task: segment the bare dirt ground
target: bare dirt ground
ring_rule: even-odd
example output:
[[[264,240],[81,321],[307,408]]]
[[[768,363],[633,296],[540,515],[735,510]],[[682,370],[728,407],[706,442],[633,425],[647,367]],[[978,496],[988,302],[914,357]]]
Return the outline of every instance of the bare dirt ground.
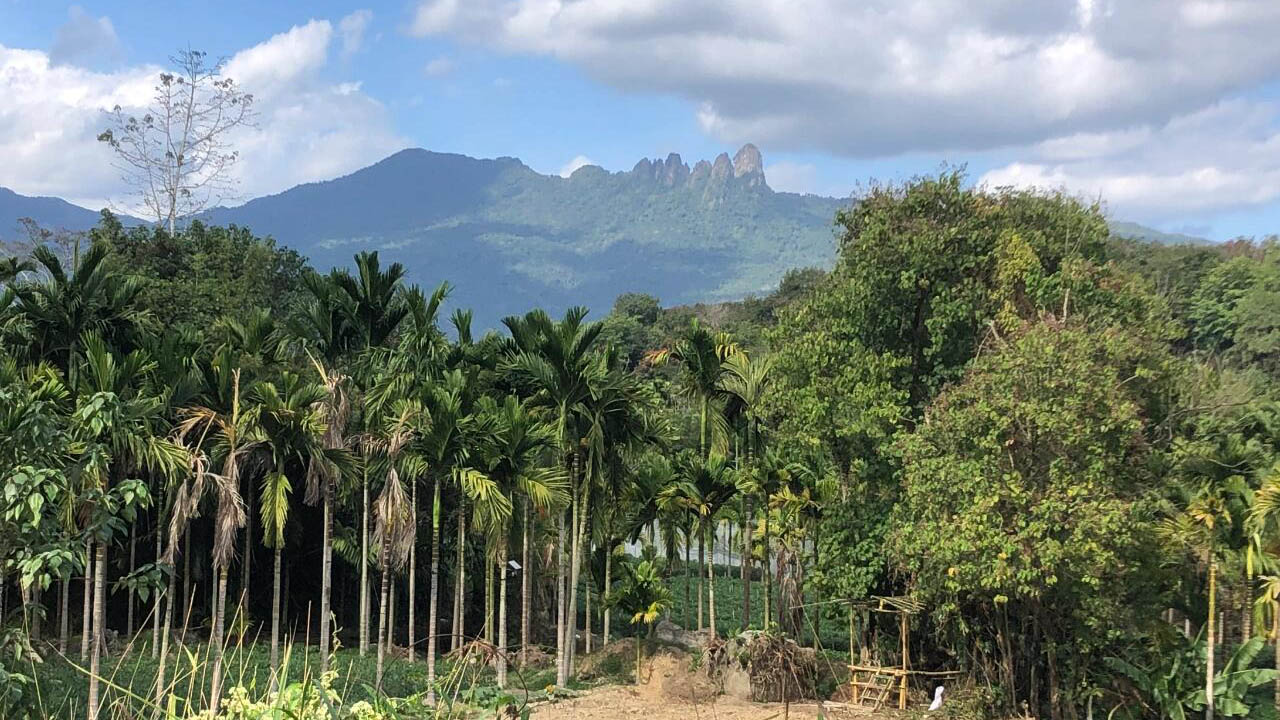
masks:
[[[786,717],[802,720],[819,718],[819,707],[812,703],[792,703],[788,709],[779,703],[755,703],[723,695],[717,695],[713,684],[703,674],[690,670],[688,659],[669,655],[660,655],[645,663],[644,683],[638,686],[606,686],[577,697],[535,707],[531,715],[538,720],[609,720],[619,718],[634,718],[645,720],[782,720]],[[873,715],[868,711],[851,708],[834,708],[827,703],[826,718],[860,718],[887,717]]]

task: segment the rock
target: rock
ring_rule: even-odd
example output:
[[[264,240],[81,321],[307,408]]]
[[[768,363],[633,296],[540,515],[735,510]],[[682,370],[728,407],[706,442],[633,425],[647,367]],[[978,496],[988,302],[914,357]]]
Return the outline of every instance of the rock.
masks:
[[[763,174],[763,166],[762,157],[757,147],[748,142],[738,150],[733,159],[733,173],[735,178],[753,174]]]
[[[711,181],[723,181],[728,179],[733,176],[734,170],[733,164],[727,153],[722,153],[716,157],[711,169],[710,176]]]

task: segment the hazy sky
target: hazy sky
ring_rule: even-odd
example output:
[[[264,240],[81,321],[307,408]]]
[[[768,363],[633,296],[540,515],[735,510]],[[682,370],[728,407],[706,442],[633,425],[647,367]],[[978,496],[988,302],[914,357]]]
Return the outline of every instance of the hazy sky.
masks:
[[[98,206],[121,194],[105,148],[94,141],[105,107],[145,105],[157,75],[174,49],[189,47],[228,57],[227,72],[257,96],[260,124],[239,138],[241,193],[246,198],[350,172],[408,145],[485,157],[515,155],[537,170],[555,174],[590,161],[611,170],[627,170],[640,158],[679,152],[690,162],[754,141],[763,151],[769,183],[777,189],[845,196],[870,180],[896,180],[963,162],[976,182],[1051,186],[1106,200],[1114,217],[1220,238],[1280,231],[1280,3],[1273,0],[871,0],[431,0],[377,3],[230,1],[190,3],[105,2],[64,5],[46,0],[0,0],[0,186]]]

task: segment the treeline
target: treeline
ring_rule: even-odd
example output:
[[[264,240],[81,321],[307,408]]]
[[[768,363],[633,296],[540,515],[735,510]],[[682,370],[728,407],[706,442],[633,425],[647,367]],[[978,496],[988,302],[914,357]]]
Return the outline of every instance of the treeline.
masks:
[[[436,655],[478,638],[494,644],[498,677],[539,642],[555,648],[558,686],[573,677],[577,655],[632,623],[624,589],[685,572],[684,624],[724,632],[726,618],[815,641],[823,620],[849,623],[844,601],[907,595],[926,609],[911,620],[912,666],[965,671],[975,704],[1000,715],[1028,712],[1066,719],[1102,711],[1122,716],[1265,715],[1280,704],[1280,686],[1264,644],[1280,656],[1280,561],[1276,313],[1280,306],[1280,256],[1273,242],[1164,247],[1111,238],[1100,208],[1056,193],[971,189],[957,173],[874,189],[838,217],[841,250],[833,271],[793,270],[774,294],[733,304],[664,308],[650,295],[624,294],[598,323],[576,308],[557,320],[536,310],[479,334],[464,310],[440,320],[449,289],[420,290],[366,252],[349,268],[318,274],[299,257],[240,228],[123,229],[110,218],[78,244],[46,238],[1,265],[0,447],[3,494],[0,534],[5,586],[17,590],[28,651],[73,647],[72,628],[81,629],[80,654],[95,672],[109,630],[139,637],[161,661],[158,706],[170,638],[206,619],[215,664],[230,633],[259,621],[274,650],[287,627],[312,636],[327,660],[335,632],[382,663],[393,645],[424,653],[427,688],[434,689]],[[894,625],[858,619],[850,653],[884,665],[902,662]],[[716,597],[717,552],[734,558],[742,597]],[[644,565],[619,550],[628,542],[643,546]],[[206,700],[223,694],[217,670]]]

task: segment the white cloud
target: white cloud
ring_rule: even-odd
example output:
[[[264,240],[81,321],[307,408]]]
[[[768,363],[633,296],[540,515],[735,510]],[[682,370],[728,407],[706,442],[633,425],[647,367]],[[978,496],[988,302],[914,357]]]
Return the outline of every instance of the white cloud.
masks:
[[[424,73],[428,76],[439,76],[447,74],[454,69],[454,63],[448,56],[439,56],[428,62],[424,67]]]
[[[1267,0],[1208,1],[1023,0],[938,0],[928,3],[876,0],[856,4],[834,0],[422,0],[409,29],[419,36],[445,34],[506,52],[548,55],[579,66],[592,76],[617,88],[677,94],[695,102],[702,127],[725,142],[755,141],[783,150],[819,150],[863,158],[925,151],[976,151],[1024,145],[1080,133],[1104,133],[1144,124],[1160,124],[1209,105],[1227,93],[1280,77],[1280,4]]]
[[[331,177],[358,169],[408,144],[394,129],[387,110],[361,90],[359,81],[336,83],[325,78],[324,71],[335,33],[330,22],[315,19],[233,54],[223,71],[253,96],[258,115],[255,127],[242,129],[232,141],[241,154],[234,171],[240,181],[239,194],[246,198],[287,189],[295,184]],[[108,123],[103,112],[118,104],[127,109],[141,109],[149,103],[161,66],[142,65],[111,72],[99,72],[53,63],[46,51],[0,47],[0,149],[0,185],[24,194],[58,195],[91,207],[102,207],[111,198],[125,203],[126,193],[111,165],[110,150],[95,137]]]
[[[567,178],[572,175],[575,171],[585,166],[598,164],[594,160],[584,155],[577,155],[567,163],[560,169],[559,174],[562,178]]]
[[[986,184],[1062,188],[1074,193],[1104,199],[1116,216],[1150,221],[1190,213],[1254,207],[1280,200],[1280,104],[1232,99],[1176,118],[1162,125],[1051,139],[1028,150],[1025,159],[986,172],[980,180]]]
[[[765,166],[765,174],[768,185],[775,190],[786,192],[805,193],[819,193],[817,169],[815,165],[808,163],[799,163],[787,161],[780,161]]]
[[[353,12],[342,18],[338,25],[342,40],[341,56],[345,59],[350,57],[360,50],[363,45],[365,33],[373,17],[373,12],[365,8]]]
[[[59,64],[91,65],[97,63],[111,63],[119,60],[122,55],[121,44],[109,17],[94,18],[78,5],[72,5],[68,11],[68,21],[57,29],[49,54],[52,63]]]

